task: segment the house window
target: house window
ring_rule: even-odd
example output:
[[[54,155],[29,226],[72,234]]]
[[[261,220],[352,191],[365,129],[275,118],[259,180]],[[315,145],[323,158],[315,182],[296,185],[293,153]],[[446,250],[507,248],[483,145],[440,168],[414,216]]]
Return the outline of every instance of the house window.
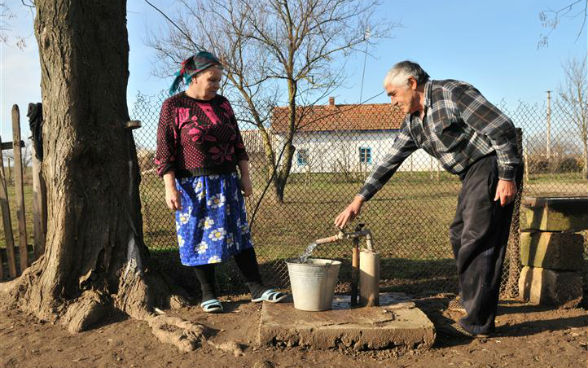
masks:
[[[359,162],[362,163],[368,163],[368,164],[372,162],[371,148],[367,147],[360,147],[359,150]]]
[[[299,149],[297,152],[297,158],[298,166],[303,166],[307,165],[308,159],[308,151],[305,149]]]

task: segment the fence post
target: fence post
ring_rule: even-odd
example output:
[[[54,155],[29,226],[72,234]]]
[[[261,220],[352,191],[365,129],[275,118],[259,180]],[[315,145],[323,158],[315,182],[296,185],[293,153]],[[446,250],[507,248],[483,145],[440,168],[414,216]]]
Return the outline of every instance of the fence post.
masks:
[[[2,219],[6,244],[7,264],[8,262],[9,276],[14,279],[17,275],[13,234],[12,229],[11,217],[8,199],[7,184],[4,169],[4,163],[2,155],[2,149],[0,149],[0,162],[3,164],[0,168],[0,207],[2,214]],[[0,137],[0,148],[3,146]]]
[[[524,181],[519,178],[515,180],[520,180],[519,189],[514,200],[513,214],[507,246],[508,262],[504,265],[508,264],[508,277],[501,294],[507,297],[514,297],[518,296],[518,282],[520,275],[521,268],[520,255],[520,207]],[[522,137],[522,129],[517,127],[516,132],[517,150],[521,159],[523,154]],[[521,174],[525,171],[523,166],[518,169]],[[524,162],[522,161],[519,165],[524,166]]]
[[[28,266],[28,254],[27,239],[25,215],[24,199],[23,178],[22,155],[20,141],[21,141],[20,128],[20,115],[18,105],[13,105],[12,110],[13,147],[14,161],[14,176],[16,205],[19,234],[19,244],[20,266],[21,274]]]
[[[46,196],[46,189],[44,179],[41,173],[41,162],[37,159],[35,145],[31,143],[32,151],[32,170],[33,192],[33,200],[32,204],[33,218],[34,246],[34,251],[35,259],[39,258],[44,253],[46,234],[46,221],[47,217]]]

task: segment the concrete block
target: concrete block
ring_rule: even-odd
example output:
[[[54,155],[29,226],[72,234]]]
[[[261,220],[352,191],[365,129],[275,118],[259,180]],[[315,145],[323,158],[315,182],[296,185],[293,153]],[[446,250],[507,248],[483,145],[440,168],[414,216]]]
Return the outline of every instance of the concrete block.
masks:
[[[549,231],[565,231],[576,232],[588,229],[588,197],[571,197],[567,198],[561,197],[526,197],[522,199],[521,208],[521,230],[526,231],[534,230]]]
[[[317,312],[309,312],[295,309],[292,303],[263,304],[258,339],[259,345],[298,346],[314,349],[329,349],[338,348],[360,350],[391,349],[428,349],[433,345],[435,338],[435,329],[428,317],[409,300],[397,297],[399,293],[380,293],[380,306],[349,309],[349,297],[335,296],[332,310]]]
[[[578,306],[582,299],[582,275],[578,272],[573,272],[557,271],[541,268],[525,266],[521,272],[519,282],[519,294],[524,300],[534,304],[546,305],[570,308]]]
[[[583,236],[579,234],[569,233],[539,232],[522,232],[520,238],[520,254],[522,265],[527,266],[558,270],[580,271],[583,267]]]

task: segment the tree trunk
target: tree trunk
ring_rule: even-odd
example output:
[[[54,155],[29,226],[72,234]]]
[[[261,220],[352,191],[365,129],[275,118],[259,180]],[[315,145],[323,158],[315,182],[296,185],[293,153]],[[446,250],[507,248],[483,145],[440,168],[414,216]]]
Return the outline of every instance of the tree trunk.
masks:
[[[117,308],[134,317],[149,321],[155,330],[159,329],[153,306],[164,306],[170,291],[159,276],[143,273],[147,249],[143,242],[142,225],[138,187],[140,178],[132,132],[125,127],[129,117],[126,102],[129,48],[126,26],[126,0],[92,1],[36,0],[35,32],[38,42],[42,75],[41,87],[44,110],[43,143],[44,153],[43,170],[47,186],[48,222],[45,254],[18,279],[0,286],[0,292],[4,292],[23,309],[32,312],[42,319],[61,322],[72,332],[84,330],[96,323],[112,308]],[[176,328],[176,333],[186,333],[186,329]],[[194,347],[198,341],[189,342]]]
[[[586,139],[587,138],[584,138],[583,145],[583,173],[584,179],[588,179],[588,143]]]
[[[276,198],[279,203],[283,203],[286,184],[291,171],[295,148],[293,145],[293,141],[296,130],[296,124],[297,114],[296,107],[297,85],[296,81],[291,78],[288,81],[288,88],[289,94],[288,98],[289,104],[289,124],[285,143],[284,152],[279,172],[276,176],[275,185],[275,190]]]

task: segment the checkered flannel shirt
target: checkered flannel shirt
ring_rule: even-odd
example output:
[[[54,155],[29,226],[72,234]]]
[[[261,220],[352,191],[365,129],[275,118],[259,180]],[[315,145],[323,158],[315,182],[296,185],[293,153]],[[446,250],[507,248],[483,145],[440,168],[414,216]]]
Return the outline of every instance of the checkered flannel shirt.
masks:
[[[466,83],[453,80],[427,81],[424,87],[425,112],[424,119],[419,118],[419,111],[407,116],[398,135],[393,144],[391,150],[369,176],[358,194],[368,201],[393,175],[401,164],[411,153],[420,148],[439,160],[442,166],[451,173],[459,175],[465,172],[470,165],[482,157],[495,152],[497,156],[499,178],[505,180],[514,180],[516,167],[521,162],[516,147],[516,135],[514,126],[511,120],[497,108],[485,99],[477,89]]]

